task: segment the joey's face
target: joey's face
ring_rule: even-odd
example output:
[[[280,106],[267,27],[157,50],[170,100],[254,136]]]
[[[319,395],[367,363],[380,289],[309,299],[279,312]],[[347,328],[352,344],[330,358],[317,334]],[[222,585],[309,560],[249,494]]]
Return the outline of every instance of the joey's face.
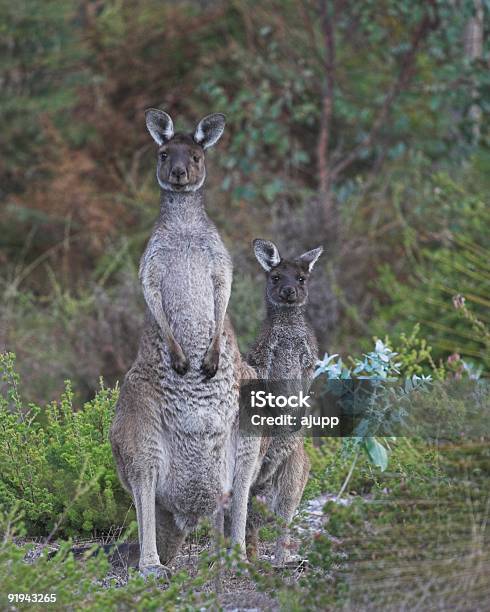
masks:
[[[158,183],[164,190],[180,192],[185,191],[195,191],[203,185],[206,175],[204,155],[204,151],[202,147],[194,142],[191,136],[182,135],[176,134],[172,139],[158,147],[157,177]]]
[[[306,303],[308,296],[308,283],[313,267],[323,251],[322,246],[306,252],[292,260],[282,258],[276,245],[271,241],[260,239],[254,239],[253,244],[255,255],[260,264],[267,274],[266,297],[268,304],[287,307],[301,306]]]
[[[271,303],[282,306],[301,306],[306,303],[308,296],[308,287],[309,273],[306,265],[303,266],[298,263],[285,260],[282,260],[278,265],[270,270],[267,274],[267,298]]]

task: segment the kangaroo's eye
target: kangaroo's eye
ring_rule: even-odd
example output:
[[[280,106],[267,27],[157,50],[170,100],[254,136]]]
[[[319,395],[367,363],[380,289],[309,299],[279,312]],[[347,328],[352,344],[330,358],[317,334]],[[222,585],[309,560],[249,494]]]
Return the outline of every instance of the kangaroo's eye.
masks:
[[[272,281],[275,283],[279,281],[280,279],[281,278],[277,275],[275,275],[271,277]]]
[[[305,281],[305,277],[301,276],[300,277],[299,275],[298,280],[300,283],[304,283]]]
[[[162,151],[161,153],[160,151],[160,159],[163,161],[167,159],[168,155],[166,152]]]
[[[194,162],[197,163],[200,161],[200,157],[196,155],[194,155],[193,158]]]

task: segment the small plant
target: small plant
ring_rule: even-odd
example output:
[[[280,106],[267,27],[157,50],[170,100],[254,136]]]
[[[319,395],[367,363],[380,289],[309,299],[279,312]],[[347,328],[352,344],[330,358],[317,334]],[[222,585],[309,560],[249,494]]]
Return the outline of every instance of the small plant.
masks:
[[[130,570],[128,580],[122,582],[113,574],[108,574],[110,567],[105,555],[92,555],[93,549],[88,550],[83,560],[75,560],[71,551],[71,541],[59,542],[59,548],[54,556],[48,554],[48,548],[34,549],[32,544],[18,545],[14,541],[26,533],[18,511],[15,507],[9,512],[0,512],[0,588],[2,608],[16,609],[19,604],[25,609],[40,609],[35,600],[41,593],[50,597],[49,601],[53,609],[87,609],[103,612],[110,610],[191,610],[216,606],[216,593],[203,588],[204,584],[215,579],[221,567],[230,567],[241,564],[235,551],[228,553],[220,548],[217,554],[202,555],[198,576],[190,577],[186,571],[175,574],[164,590],[161,583],[152,579],[143,579],[136,570]],[[6,598],[11,594],[11,600]]]
[[[332,355],[325,354],[324,358],[318,364],[315,373],[315,378],[323,374],[329,379],[350,380],[354,378],[361,380],[372,380],[376,382],[372,389],[373,395],[383,382],[394,381],[399,374],[400,363],[394,360],[398,354],[392,350],[380,340],[376,340],[374,351],[365,354],[362,359],[355,360],[351,358],[352,366],[348,368],[336,354]],[[383,471],[388,467],[388,455],[386,447],[374,436],[364,436],[356,435],[351,438],[344,438],[344,452],[354,453],[354,460],[348,477],[349,479],[357,459],[357,452],[359,448],[364,450],[372,463]],[[369,401],[374,402],[375,398],[370,396]],[[345,489],[344,485],[341,492]]]
[[[103,386],[91,402],[78,409],[74,407],[72,386],[68,381],[60,401],[41,407],[34,404],[24,405],[19,386],[20,382],[15,369],[15,358],[12,353],[0,354],[0,374],[3,384],[0,395],[0,461],[2,468],[0,479],[0,505],[11,508],[17,505],[23,516],[30,535],[46,535],[58,530],[64,535],[91,535],[105,531],[115,524],[122,525],[127,524],[130,500],[120,486],[115,470],[108,438],[108,432],[118,391]]]
[[[401,332],[398,342],[394,346],[393,350],[396,351],[400,376],[405,377],[410,377],[414,375],[425,375],[430,374],[434,379],[441,380],[445,378],[446,374],[445,368],[442,364],[436,365],[432,356],[432,348],[425,338],[420,338],[420,326],[417,322],[410,333]],[[393,344],[387,336],[384,342],[390,346]]]
[[[446,414],[453,409],[451,421],[453,425],[464,411],[464,405],[457,406],[457,400],[453,403],[451,398],[444,389],[439,386],[433,387],[433,382],[450,378],[476,380],[480,377],[482,370],[463,360],[457,354],[450,357],[446,366],[441,365],[437,366],[432,359],[431,348],[426,341],[418,337],[419,329],[417,324],[410,335],[401,334],[397,351],[391,349],[392,343],[388,337],[383,341],[376,339],[374,350],[364,355],[362,359],[349,358],[350,366],[347,366],[339,356],[326,354],[322,360],[318,362],[315,377],[324,376],[328,380],[367,380],[371,383],[367,388],[363,388],[363,416],[354,431],[352,437],[342,438],[342,454],[344,458],[353,457],[349,471],[340,489],[338,497],[342,495],[353,474],[360,450],[364,451],[372,465],[384,472],[388,466],[390,445],[396,438],[392,436],[375,436],[376,431],[380,428],[385,431],[391,426],[396,430],[406,428],[405,418],[411,413],[411,402],[413,397],[421,398],[418,393],[433,390],[427,414]],[[429,370],[431,374],[423,373]]]

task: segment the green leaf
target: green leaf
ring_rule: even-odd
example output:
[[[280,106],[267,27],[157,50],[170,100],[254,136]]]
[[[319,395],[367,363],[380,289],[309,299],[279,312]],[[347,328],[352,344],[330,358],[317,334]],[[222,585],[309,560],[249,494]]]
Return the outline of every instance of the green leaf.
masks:
[[[363,443],[363,446],[369,458],[373,464],[381,469],[381,471],[385,471],[387,467],[388,463],[388,456],[386,448],[374,437],[366,437]]]

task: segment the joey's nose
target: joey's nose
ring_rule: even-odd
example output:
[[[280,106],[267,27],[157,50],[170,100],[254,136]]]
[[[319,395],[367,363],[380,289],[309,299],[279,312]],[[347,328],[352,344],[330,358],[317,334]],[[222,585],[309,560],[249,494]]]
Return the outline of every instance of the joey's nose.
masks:
[[[281,289],[280,294],[281,298],[282,298],[287,301],[293,301],[297,298],[297,293],[295,288],[291,286],[286,286]]]

